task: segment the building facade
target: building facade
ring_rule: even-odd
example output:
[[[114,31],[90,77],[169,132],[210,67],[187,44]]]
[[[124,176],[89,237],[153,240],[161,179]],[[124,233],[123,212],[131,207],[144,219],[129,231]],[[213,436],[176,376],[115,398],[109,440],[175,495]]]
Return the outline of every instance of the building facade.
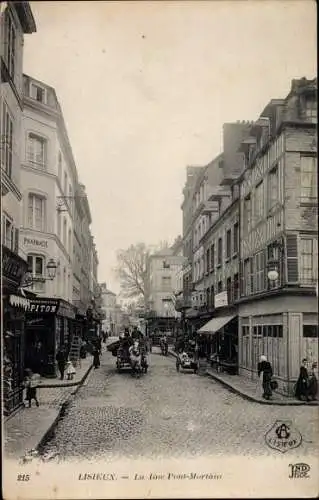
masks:
[[[318,305],[315,291],[318,280],[318,243],[317,152],[316,128],[317,124],[317,80],[292,80],[291,91],[285,99],[272,100],[263,111],[259,119],[251,128],[251,137],[241,145],[245,155],[244,171],[240,183],[240,222],[241,297],[239,303],[239,350],[240,372],[252,378],[256,377],[257,362],[260,354],[266,354],[271,363],[281,392],[292,395],[302,359],[306,358],[311,362],[318,362]]]
[[[3,341],[3,382],[4,413],[9,414],[22,403],[24,367],[23,357],[25,334],[25,311],[28,306],[28,300],[21,295],[20,288],[27,270],[27,263],[23,254],[20,249],[20,239],[19,235],[20,221],[20,207],[22,196],[20,145],[23,102],[23,51],[24,35],[36,32],[36,27],[29,2],[5,2],[0,5],[0,153],[1,175],[1,203],[2,207],[1,226],[2,298],[1,296],[2,324],[4,334]]]
[[[146,316],[149,332],[161,332],[174,333],[179,325],[181,314],[176,309],[176,298],[175,293],[178,288],[179,277],[185,260],[183,256],[183,243],[181,238],[176,240],[172,247],[161,250],[149,256],[147,264],[147,296],[146,300],[148,309]]]
[[[102,308],[105,318],[102,322],[102,326],[103,330],[114,336],[118,335],[120,330],[121,326],[118,322],[117,298],[116,294],[109,290],[105,282],[100,284]]]
[[[23,80],[23,97],[24,107],[22,127],[21,156],[22,160],[21,171],[21,179],[23,187],[23,198],[21,206],[21,222],[20,235],[21,247],[27,261],[32,278],[31,290],[37,295],[33,305],[49,305],[52,301],[54,312],[39,314],[39,309],[35,307],[27,313],[25,353],[25,364],[43,375],[55,376],[55,353],[61,344],[70,347],[74,328],[76,311],[72,301],[73,297],[73,253],[74,225],[74,195],[77,184],[77,172],[60,105],[53,88],[25,74]],[[57,264],[56,275],[53,280],[48,279],[46,268],[48,262],[52,257]]]

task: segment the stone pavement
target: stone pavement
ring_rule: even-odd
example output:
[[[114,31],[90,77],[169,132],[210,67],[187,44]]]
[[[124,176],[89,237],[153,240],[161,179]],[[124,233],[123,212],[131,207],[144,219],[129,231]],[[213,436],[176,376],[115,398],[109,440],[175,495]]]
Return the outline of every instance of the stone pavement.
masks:
[[[301,406],[299,405],[315,406],[319,404],[319,401],[308,402],[300,401],[281,394],[274,391],[271,400],[266,400],[259,396],[257,392],[257,382],[239,375],[230,375],[224,372],[219,373],[210,367],[210,364],[204,360],[200,360],[200,366],[202,371],[205,371],[205,374],[209,376],[230,390],[240,395],[246,399],[260,404],[286,406]],[[178,355],[173,351],[169,351],[169,354],[174,357]]]
[[[100,369],[92,371],[87,384],[83,385],[72,400],[49,438],[39,449],[40,457],[44,462],[57,463],[70,460],[85,461],[92,464],[99,460],[106,465],[117,459],[157,459],[160,468],[161,459],[173,458],[177,459],[233,456],[281,456],[266,443],[265,436],[278,420],[290,421],[303,437],[299,447],[289,451],[290,459],[297,461],[309,455],[314,456],[317,452],[318,411],[316,407],[301,407],[267,406],[248,401],[239,395],[231,392],[219,383],[206,376],[197,375],[191,372],[177,372],[172,356],[162,356],[156,348],[151,355],[149,371],[138,378],[132,377],[130,370],[117,372],[114,359],[109,352],[102,356]]]
[[[37,395],[40,405],[36,407],[34,401],[31,408],[23,407],[18,411],[6,419],[4,423],[4,452],[7,457],[15,457],[24,455],[27,451],[36,449],[44,436],[54,425],[61,413],[63,408],[77,390],[84,382],[92,367],[92,356],[87,356],[86,359],[81,360],[81,367],[77,367],[76,375],[73,381],[65,382],[67,381],[54,380],[47,385],[44,382],[48,379],[42,379],[37,391]]]

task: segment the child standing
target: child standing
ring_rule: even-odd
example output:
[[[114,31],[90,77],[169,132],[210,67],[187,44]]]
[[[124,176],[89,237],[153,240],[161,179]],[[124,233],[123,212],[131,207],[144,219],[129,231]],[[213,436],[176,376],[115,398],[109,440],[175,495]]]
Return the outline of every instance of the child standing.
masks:
[[[24,385],[26,388],[26,398],[25,398],[29,403],[29,408],[31,407],[31,403],[32,399],[34,399],[38,408],[39,404],[37,397],[36,391],[38,384],[38,377],[37,375],[33,373],[31,369],[26,369],[26,375],[24,383]]]
[[[73,380],[74,376],[76,372],[76,371],[71,361],[69,359],[66,364],[66,371],[67,379],[69,380]]]

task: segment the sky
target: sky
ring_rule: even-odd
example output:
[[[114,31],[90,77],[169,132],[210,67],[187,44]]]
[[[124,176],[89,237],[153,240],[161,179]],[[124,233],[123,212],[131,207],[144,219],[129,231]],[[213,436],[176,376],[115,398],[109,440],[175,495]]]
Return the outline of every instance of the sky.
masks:
[[[142,241],[154,245],[163,239],[171,242],[182,232],[182,190],[185,182],[187,165],[204,166],[222,151],[222,125],[227,122],[256,119],[270,99],[285,97],[289,91],[292,78],[304,77],[313,78],[316,74],[316,4],[310,0],[235,1],[88,2],[30,2],[38,32],[25,37],[24,72],[54,87],[61,105],[81,182],[86,186],[93,220],[91,228],[96,242],[99,258],[98,279],[117,293],[120,289],[114,271],[117,250]]]

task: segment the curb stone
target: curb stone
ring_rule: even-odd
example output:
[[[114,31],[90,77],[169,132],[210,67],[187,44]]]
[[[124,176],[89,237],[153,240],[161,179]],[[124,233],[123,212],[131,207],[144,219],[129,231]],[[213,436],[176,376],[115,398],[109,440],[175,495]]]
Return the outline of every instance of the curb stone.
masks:
[[[35,450],[39,453],[41,449],[47,441],[53,432],[58,422],[64,415],[73,398],[79,390],[85,381],[92,370],[94,364],[92,363],[80,381],[75,384],[71,384],[76,387],[74,391],[70,393],[67,399],[61,406],[56,417],[50,426],[45,433],[41,438],[35,448]]]
[[[232,392],[240,395],[243,399],[260,404],[266,405],[287,406],[318,406],[318,401],[312,402],[307,402],[292,400],[283,401],[265,400],[260,399],[250,395],[243,391],[239,389],[227,381],[216,375],[209,370],[206,370],[206,375],[209,376]],[[176,353],[169,351],[169,354],[173,357],[177,357]]]

